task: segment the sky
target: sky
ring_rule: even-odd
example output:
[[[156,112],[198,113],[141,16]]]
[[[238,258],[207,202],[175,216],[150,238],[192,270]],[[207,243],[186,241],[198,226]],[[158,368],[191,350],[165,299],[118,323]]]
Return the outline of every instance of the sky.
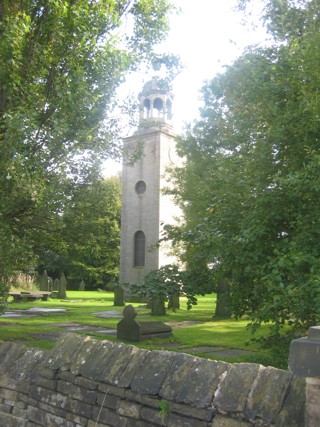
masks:
[[[178,54],[183,65],[183,70],[175,79],[173,83],[174,102],[173,107],[173,124],[177,133],[183,132],[184,124],[191,122],[199,117],[199,109],[201,105],[200,90],[206,80],[211,80],[218,72],[223,72],[224,66],[232,63],[244,50],[246,46],[263,42],[266,38],[265,30],[259,25],[258,16],[261,5],[260,0],[255,0],[251,19],[256,25],[255,29],[250,23],[245,26],[243,24],[244,15],[235,9],[236,0],[171,0],[181,10],[179,14],[171,17],[169,37],[157,50]],[[141,90],[144,83],[152,77],[151,75],[136,75],[128,76],[127,81],[121,89],[125,92],[129,87],[131,92],[138,94]],[[121,167],[119,162],[107,161],[103,175],[108,176],[120,171]]]
[[[176,129],[181,129],[184,121],[190,122],[197,117],[200,104],[199,91],[206,79],[212,79],[217,73],[222,72],[225,65],[231,64],[236,57],[240,56],[246,46],[253,44],[265,38],[265,32],[261,26],[253,31],[251,24],[245,27],[242,23],[245,15],[235,10],[236,0],[173,0],[174,4],[181,8],[181,14],[172,18],[170,34],[164,46],[180,55],[184,68],[181,74],[177,76],[173,86],[173,91],[175,95],[174,111]],[[261,3],[255,0],[256,5]]]

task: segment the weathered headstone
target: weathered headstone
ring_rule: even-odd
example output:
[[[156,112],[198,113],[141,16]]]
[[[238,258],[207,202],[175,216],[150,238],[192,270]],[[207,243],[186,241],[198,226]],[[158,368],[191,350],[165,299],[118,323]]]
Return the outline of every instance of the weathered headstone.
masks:
[[[53,280],[52,278],[48,276],[48,291],[50,291],[51,293],[53,285]]]
[[[57,298],[61,299],[65,299],[67,297],[66,292],[67,281],[63,272],[62,274],[59,281],[59,286],[57,296]]]
[[[318,427],[320,418],[320,406],[319,408],[320,393],[320,326],[311,326],[308,330],[308,335],[309,336],[293,340],[290,345],[289,364],[290,370],[296,375],[306,379],[306,403],[305,426],[310,427]]]
[[[85,287],[85,283],[84,280],[80,280],[82,281],[80,282],[78,290],[80,291],[84,291]]]
[[[159,316],[166,315],[165,303],[161,298],[157,297],[152,297],[151,302],[151,314],[155,316]]]
[[[39,287],[40,291],[48,291],[48,276],[46,271],[45,269],[41,277],[40,278],[39,283]]]
[[[57,279],[54,279],[52,287],[52,292],[58,292],[59,286],[59,279],[55,278]]]
[[[114,284],[113,288],[114,294],[114,306],[123,306],[125,305],[124,298],[124,289],[118,284]]]
[[[117,336],[120,338],[136,341],[140,341],[140,325],[135,319],[137,315],[136,311],[132,305],[129,305],[124,308],[123,313],[124,318],[118,323],[117,328]]]

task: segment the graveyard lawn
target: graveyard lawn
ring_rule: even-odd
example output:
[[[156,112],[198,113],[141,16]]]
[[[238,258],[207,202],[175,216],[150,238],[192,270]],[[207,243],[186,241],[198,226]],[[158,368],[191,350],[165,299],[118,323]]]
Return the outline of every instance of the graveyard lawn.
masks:
[[[198,298],[198,304],[188,312],[185,299],[181,299],[181,308],[175,312],[168,310],[165,316],[150,316],[150,310],[142,303],[135,303],[127,302],[134,306],[138,314],[136,320],[140,322],[147,321],[158,321],[165,322],[173,328],[172,337],[155,339],[132,343],[138,347],[149,349],[162,349],[192,354],[203,357],[231,362],[252,362],[287,369],[287,355],[286,351],[279,353],[266,349],[262,350],[256,342],[250,341],[253,337],[251,331],[247,328],[248,320],[213,320],[216,300],[215,294],[211,294]],[[97,339],[106,339],[112,341],[118,341],[115,331],[118,323],[122,318],[123,307],[114,307],[114,297],[112,292],[97,291],[67,291],[67,299],[61,300],[51,298],[47,301],[22,302],[18,303],[9,298],[6,312],[18,313],[21,317],[0,317],[0,340],[22,342],[29,347],[52,348],[58,336],[62,333],[72,330],[78,333],[89,335]],[[263,325],[254,336],[254,339],[268,334],[268,325]],[[48,313],[34,314],[26,314],[36,308],[48,309]],[[57,313],[56,308],[62,309]],[[50,309],[54,309],[50,314]]]

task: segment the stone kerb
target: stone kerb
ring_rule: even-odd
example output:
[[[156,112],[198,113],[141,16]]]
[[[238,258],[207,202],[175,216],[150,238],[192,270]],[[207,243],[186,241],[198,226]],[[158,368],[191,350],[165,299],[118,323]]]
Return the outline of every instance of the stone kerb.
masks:
[[[203,359],[185,354],[166,351],[155,351],[141,350],[134,346],[97,340],[74,334],[65,334],[58,341],[54,349],[50,351],[27,349],[14,343],[0,342],[0,427],[22,426],[27,427],[36,426],[139,427],[155,426],[228,427],[269,426],[301,427],[300,420],[304,413],[304,382],[298,380],[289,372],[254,364],[235,364]]]

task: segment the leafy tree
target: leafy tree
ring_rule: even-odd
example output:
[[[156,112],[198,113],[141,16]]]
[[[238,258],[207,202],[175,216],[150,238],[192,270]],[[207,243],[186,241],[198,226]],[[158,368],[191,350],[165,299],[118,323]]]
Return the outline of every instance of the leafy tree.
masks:
[[[126,72],[135,69],[139,63],[147,61],[169,62],[153,53],[153,46],[164,38],[168,29],[167,18],[172,8],[168,0],[23,0],[3,0],[0,5],[0,153],[0,280],[2,285],[14,269],[21,269],[34,261],[34,246],[45,240],[50,240],[60,225],[55,214],[61,213],[73,183],[89,183],[96,179],[93,169],[97,169],[104,158],[117,153],[117,125],[109,115],[114,103],[116,89],[123,80]]]
[[[185,214],[185,221],[179,229],[168,230],[170,237],[184,243],[184,258],[188,260],[195,255],[206,264],[214,266],[214,271],[230,286],[233,313],[238,316],[248,312],[256,326],[263,322],[273,322],[277,334],[283,325],[291,324],[294,330],[304,331],[309,326],[318,322],[320,315],[320,247],[319,243],[320,223],[318,212],[320,207],[319,188],[319,139],[320,129],[319,113],[320,53],[316,48],[320,40],[320,24],[317,1],[286,2],[271,1],[266,3],[267,14],[265,18],[274,37],[274,44],[266,48],[251,47],[224,72],[205,84],[202,90],[204,105],[201,111],[201,117],[180,141],[181,154],[187,159],[183,168],[177,169],[173,174],[176,184],[175,194]]]
[[[178,266],[174,265],[168,264],[150,272],[144,277],[143,283],[135,284],[130,284],[130,292],[132,292],[136,295],[150,299],[151,303],[151,310],[153,315],[165,315],[165,301],[169,302],[168,307],[174,310],[179,308],[178,300],[181,295],[186,296],[188,310],[198,303],[195,295],[200,294],[199,289],[194,286],[195,278],[193,274],[184,270],[180,270]]]
[[[165,265],[156,270],[151,270],[144,278],[144,282],[137,284],[130,284],[130,292],[140,297],[144,297],[149,299],[151,303],[151,311],[153,315],[165,315],[166,312],[165,307],[165,302],[172,297],[180,295],[182,286],[181,273],[176,265]]]
[[[69,285],[78,287],[82,279],[86,283],[86,288],[99,287],[118,277],[119,269],[120,227],[121,189],[120,178],[114,177],[98,181],[93,184],[79,184],[62,217],[61,233],[56,235],[53,249],[44,245],[37,248],[42,264],[41,268],[46,269],[51,276],[59,278],[62,272],[66,273]]]

